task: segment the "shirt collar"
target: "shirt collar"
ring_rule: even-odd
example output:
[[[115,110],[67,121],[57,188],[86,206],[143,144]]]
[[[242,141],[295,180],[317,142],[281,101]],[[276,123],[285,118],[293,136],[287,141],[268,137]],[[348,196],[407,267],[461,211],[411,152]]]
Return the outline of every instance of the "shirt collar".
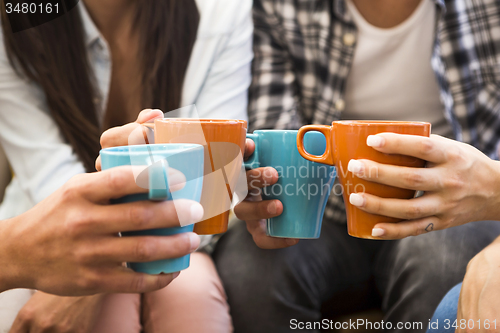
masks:
[[[84,33],[84,40],[87,47],[89,47],[101,38],[101,35],[89,14],[85,6],[83,1],[79,1],[78,7],[80,12],[83,25]]]

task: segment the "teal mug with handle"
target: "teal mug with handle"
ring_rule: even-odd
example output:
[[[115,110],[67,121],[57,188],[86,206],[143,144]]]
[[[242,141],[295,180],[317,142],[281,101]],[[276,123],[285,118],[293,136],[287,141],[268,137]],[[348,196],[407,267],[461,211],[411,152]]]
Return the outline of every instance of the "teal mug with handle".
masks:
[[[162,201],[167,200],[187,199],[200,202],[202,190],[204,166],[204,147],[197,144],[154,144],[152,145],[143,145],[116,147],[103,149],[100,153],[103,170],[125,165],[142,166],[148,167],[135,179],[139,186],[149,188],[149,193],[129,195],[116,200],[115,203],[122,203],[146,200]],[[127,263],[128,267],[136,271],[150,274],[171,273],[180,271],[189,267],[190,254],[179,258],[160,260],[151,262]],[[123,232],[122,237],[145,236],[166,236],[193,231],[193,224],[187,226],[128,232]],[[172,168],[184,175],[185,180],[182,189],[170,193],[168,177],[168,168]],[[146,181],[142,180],[147,177]]]
[[[263,167],[274,167],[278,172],[279,178],[277,183],[262,189],[262,200],[269,200],[278,199],[283,203],[283,213],[279,216],[267,219],[267,235],[274,237],[305,239],[314,239],[320,236],[323,215],[336,175],[335,167],[309,161],[305,159],[299,154],[296,143],[298,130],[256,130],[251,134],[247,134],[247,138],[252,139],[255,143],[255,151],[245,163],[245,168],[252,169]],[[326,140],[320,132],[308,132],[304,141],[307,148],[320,155],[326,150]]]

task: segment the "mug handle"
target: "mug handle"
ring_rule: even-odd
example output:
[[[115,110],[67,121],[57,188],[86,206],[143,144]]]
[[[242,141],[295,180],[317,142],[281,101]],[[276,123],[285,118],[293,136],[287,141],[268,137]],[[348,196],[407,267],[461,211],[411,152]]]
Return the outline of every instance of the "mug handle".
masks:
[[[171,193],[169,189],[168,176],[168,164],[166,160],[162,159],[162,160],[155,162],[148,167],[149,177],[149,200],[160,201],[169,200],[172,198]],[[145,123],[140,124],[154,131],[155,128],[154,123]],[[150,144],[148,140],[147,135],[144,133],[146,144]]]
[[[154,163],[148,167],[149,185],[149,200],[160,201],[171,200],[172,198],[171,193],[169,188],[168,175],[168,165],[167,160],[163,159]]]
[[[255,145],[255,149],[253,153],[249,158],[248,160],[244,162],[244,165],[246,169],[252,169],[259,168],[260,166],[258,148],[258,136],[259,135],[251,133],[253,134],[246,133],[246,138],[248,138],[254,141]]]
[[[333,130],[331,126],[323,125],[308,125],[300,128],[298,132],[297,139],[297,147],[299,152],[302,157],[308,160],[319,163],[331,165],[335,165],[334,153],[331,142]],[[326,140],[326,147],[325,152],[321,156],[308,153],[305,149],[303,140],[306,133],[311,131],[316,131],[320,132],[325,136]]]

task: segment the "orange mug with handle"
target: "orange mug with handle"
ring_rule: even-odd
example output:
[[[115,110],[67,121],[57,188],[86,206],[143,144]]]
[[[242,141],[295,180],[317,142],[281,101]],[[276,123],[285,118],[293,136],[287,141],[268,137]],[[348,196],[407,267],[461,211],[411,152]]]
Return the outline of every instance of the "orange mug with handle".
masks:
[[[307,125],[299,129],[297,140],[297,148],[302,157],[311,161],[336,166],[339,179],[342,186],[342,192],[346,209],[349,235],[360,238],[375,239],[372,235],[372,230],[375,225],[382,222],[400,222],[400,219],[371,214],[363,211],[349,203],[349,195],[353,193],[364,192],[384,198],[390,198],[409,199],[415,197],[415,191],[367,181],[353,175],[347,168],[350,159],[368,159],[379,163],[410,167],[424,167],[425,161],[412,157],[400,155],[390,155],[379,152],[366,144],[367,137],[378,133],[389,132],[412,135],[429,136],[431,129],[431,123],[421,122],[377,121],[334,121],[331,126],[321,125]],[[309,154],[304,148],[303,138],[308,131],[320,131],[328,140],[325,151],[322,156]],[[366,170],[365,172],[379,172],[376,170]]]
[[[203,220],[195,224],[193,231],[201,235],[218,234],[227,231],[230,206],[233,198],[232,194],[237,182],[242,167],[247,128],[246,120],[228,119],[199,119],[177,118],[155,119],[154,124],[143,124],[148,127],[154,129],[155,143],[194,143],[203,145],[205,149],[205,159],[203,189],[200,202],[204,209],[205,214]]]

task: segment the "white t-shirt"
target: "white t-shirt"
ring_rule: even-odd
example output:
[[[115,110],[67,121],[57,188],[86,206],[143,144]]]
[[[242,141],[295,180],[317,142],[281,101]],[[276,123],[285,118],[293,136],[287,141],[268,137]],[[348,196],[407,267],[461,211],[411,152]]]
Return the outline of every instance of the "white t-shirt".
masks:
[[[434,2],[430,0],[422,0],[410,17],[400,24],[390,29],[379,28],[368,23],[356,8],[352,0],[347,0],[348,8],[358,29],[357,43],[352,66],[347,81],[345,99],[345,109],[342,114],[342,119],[354,119],[416,121],[426,121],[432,123],[432,133],[452,137],[452,129],[444,116],[444,108],[440,100],[438,87],[435,75],[431,67],[431,58],[435,35],[435,24],[436,8]]]

